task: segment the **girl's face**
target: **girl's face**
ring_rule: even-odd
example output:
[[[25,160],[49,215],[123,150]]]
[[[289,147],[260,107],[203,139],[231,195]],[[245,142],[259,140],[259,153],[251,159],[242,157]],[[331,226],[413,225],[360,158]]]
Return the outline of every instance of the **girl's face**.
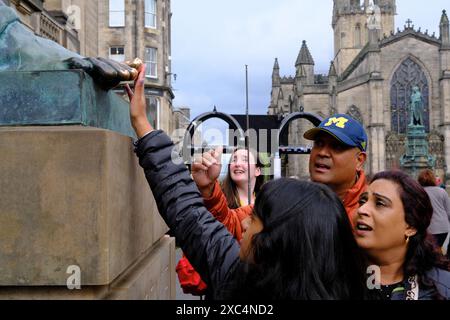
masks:
[[[253,262],[252,246],[251,242],[254,235],[262,231],[263,229],[263,223],[256,215],[252,214],[247,228],[246,229],[243,234],[243,236],[240,242],[240,252],[239,256],[242,261]]]
[[[360,198],[360,207],[354,217],[354,232],[357,243],[363,249],[370,255],[378,256],[377,254],[387,250],[398,248],[406,248],[407,245],[406,238],[415,234],[416,230],[408,225],[405,220],[405,214],[403,204],[400,197],[399,186],[390,180],[380,179],[375,181],[368,186],[367,192],[363,193]]]
[[[250,161],[249,165],[247,150],[243,149],[239,149],[234,152],[231,158],[229,167],[231,179],[237,184],[246,183],[248,182],[248,167],[250,170],[250,178],[253,179],[257,177],[261,174],[261,170],[256,165],[256,160],[253,154],[250,151]]]

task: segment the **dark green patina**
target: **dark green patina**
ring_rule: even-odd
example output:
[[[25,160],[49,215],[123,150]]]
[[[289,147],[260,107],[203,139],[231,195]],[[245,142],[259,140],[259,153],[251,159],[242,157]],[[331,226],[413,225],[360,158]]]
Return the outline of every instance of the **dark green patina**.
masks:
[[[66,60],[70,58],[83,59],[80,55],[68,50],[54,42],[35,35],[21,23],[16,13],[0,0],[0,126],[75,125],[90,126],[112,130],[134,138],[134,132],[130,124],[128,102],[112,91],[100,86],[107,81],[111,82],[111,78],[104,77],[105,73],[99,65],[89,69],[96,81],[83,70],[71,70]]]
[[[104,91],[94,83],[91,77],[81,70],[61,70],[56,71],[8,72],[0,72],[0,126],[57,125],[84,125],[112,130],[131,137],[135,136],[129,120],[129,103],[112,91]]]
[[[435,164],[435,158],[429,154],[427,135],[424,124],[423,115],[424,111],[422,97],[419,87],[415,86],[412,91],[410,106],[410,122],[407,128],[407,136],[406,153],[402,156],[400,160],[402,168],[414,177],[416,178],[421,169],[433,168]]]

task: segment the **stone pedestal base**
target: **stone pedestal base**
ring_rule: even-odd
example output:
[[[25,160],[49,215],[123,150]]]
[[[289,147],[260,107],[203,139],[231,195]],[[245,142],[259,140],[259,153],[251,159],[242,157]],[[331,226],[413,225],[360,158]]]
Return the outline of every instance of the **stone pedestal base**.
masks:
[[[61,127],[0,127],[0,246],[0,298],[85,298],[89,299],[106,298],[130,298],[134,299],[157,298],[174,298],[175,269],[173,240],[164,239],[167,227],[160,216],[143,172],[134,153],[131,138],[108,130],[73,126]],[[67,290],[67,283],[71,273],[67,272],[74,266],[79,269],[82,290]]]
[[[407,131],[407,137],[406,154],[402,156],[400,160],[402,168],[409,174],[413,177],[417,178],[419,172],[424,169],[431,168],[434,166],[435,160],[428,152],[428,145],[427,136],[424,126],[417,126],[409,125]]]

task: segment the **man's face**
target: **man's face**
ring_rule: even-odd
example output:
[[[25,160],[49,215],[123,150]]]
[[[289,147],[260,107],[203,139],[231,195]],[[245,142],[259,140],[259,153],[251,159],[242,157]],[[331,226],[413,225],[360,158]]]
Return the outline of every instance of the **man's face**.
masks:
[[[335,192],[339,192],[346,188],[351,188],[355,182],[356,175],[356,171],[361,169],[366,158],[366,154],[362,152],[356,147],[350,147],[344,144],[329,134],[321,132],[317,134],[310,156],[309,168],[311,180],[317,182],[325,184],[332,188]]]

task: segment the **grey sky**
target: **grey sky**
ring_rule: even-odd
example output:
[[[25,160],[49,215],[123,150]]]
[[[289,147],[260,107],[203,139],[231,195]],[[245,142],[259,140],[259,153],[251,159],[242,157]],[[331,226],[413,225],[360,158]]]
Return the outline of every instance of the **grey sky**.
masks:
[[[191,119],[206,111],[212,111],[213,105],[217,106],[219,111],[241,114],[245,113],[245,64],[249,65],[249,101],[251,114],[266,114],[270,102],[271,76],[274,58],[278,57],[281,76],[295,75],[295,61],[301,46],[302,39],[306,41],[315,61],[315,72],[326,74],[333,56],[333,34],[331,24],[333,0],[231,0],[225,1],[203,0],[172,0],[172,72],[177,73],[177,80],[173,84],[176,97],[174,103],[175,107],[187,106],[191,108]],[[439,36],[439,22],[443,9],[450,9],[449,0],[430,0],[425,3],[420,0],[397,0],[397,8],[396,27],[403,29],[404,22],[409,18],[413,20],[414,25]]]

